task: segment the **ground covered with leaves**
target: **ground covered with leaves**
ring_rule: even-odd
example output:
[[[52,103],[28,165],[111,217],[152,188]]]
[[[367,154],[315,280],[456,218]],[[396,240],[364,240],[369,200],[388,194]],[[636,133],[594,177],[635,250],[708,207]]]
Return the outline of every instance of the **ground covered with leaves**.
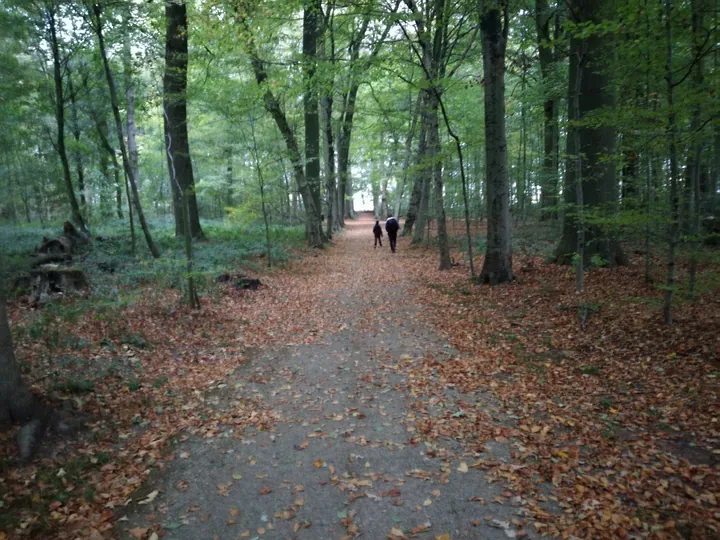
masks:
[[[585,296],[575,295],[572,271],[547,264],[527,251],[515,257],[516,282],[495,288],[471,285],[465,264],[437,273],[435,251],[409,247],[403,238],[397,255],[372,248],[371,222],[362,219],[326,250],[305,253],[304,258],[259,276],[264,285],[257,291],[240,291],[227,284],[206,295],[199,313],[186,308],[177,289],[136,288],[131,302],[73,310],[74,302],[46,307],[39,317],[20,302],[10,306],[17,352],[34,387],[64,408],[87,420],[88,428],[70,439],[54,439],[30,466],[18,467],[10,433],[0,440],[1,476],[0,536],[51,538],[192,538],[211,530],[216,538],[355,537],[495,538],[533,536],[710,538],[720,534],[717,467],[720,300],[709,293],[679,306],[674,326],[662,326],[658,303],[662,292],[644,284],[638,267],[594,270],[587,276]]]

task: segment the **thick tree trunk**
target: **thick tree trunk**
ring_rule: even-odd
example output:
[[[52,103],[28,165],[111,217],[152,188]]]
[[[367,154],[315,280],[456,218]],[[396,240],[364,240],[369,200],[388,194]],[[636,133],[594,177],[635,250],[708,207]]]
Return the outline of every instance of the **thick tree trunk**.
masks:
[[[412,244],[420,244],[424,241],[425,229],[428,219],[430,192],[430,187],[432,183],[433,166],[430,159],[431,127],[432,122],[429,107],[429,95],[426,95],[424,102],[427,106],[423,111],[423,120],[426,124],[426,132],[424,135],[424,147],[418,149],[418,175],[420,182],[420,192],[419,201],[417,207]]]
[[[318,30],[318,19],[322,12],[320,0],[305,0],[304,4],[303,27],[303,67],[305,86],[303,99],[305,147],[305,181],[308,187],[309,195],[312,199],[312,208],[315,214],[308,221],[309,244],[315,246],[322,245],[324,241],[324,234],[322,228],[321,212],[322,204],[320,191],[320,129],[318,109],[318,92],[316,86],[317,52]]]
[[[192,163],[189,145],[187,123],[187,91],[188,45],[187,9],[184,1],[167,1],[165,5],[166,27],[165,70],[163,81],[163,105],[165,112],[164,119],[165,141],[172,140],[173,153],[171,157],[168,153],[168,160],[173,159],[177,182],[171,182],[175,217],[175,228],[176,236],[182,236],[184,232],[184,221],[186,214],[189,215],[191,235],[195,238],[203,238],[203,233],[200,225]],[[185,194],[188,205],[188,212],[185,211],[181,192]]]
[[[23,381],[19,366],[15,358],[7,314],[5,292],[0,289],[0,431],[7,429],[16,423],[23,423],[31,419],[36,412],[37,406],[36,399]]]
[[[399,219],[404,189],[407,181],[409,165],[412,152],[412,143],[416,129],[421,97],[422,96],[418,95],[417,101],[413,107],[411,97],[409,97],[410,109],[410,120],[409,131],[405,143],[404,157],[401,180],[397,188],[396,200],[393,215]]]
[[[53,63],[53,74],[55,90],[55,111],[57,127],[57,135],[56,146],[61,162],[65,186],[71,209],[73,222],[83,230],[88,231],[84,220],[74,191],[65,142],[64,92],[61,65],[62,61],[60,54],[56,26],[55,4],[49,4],[45,11],[50,32],[50,41]]]
[[[413,174],[413,186],[403,229],[403,235],[408,235],[412,234],[414,224],[417,220],[421,205],[425,175],[423,173],[423,165],[427,150],[427,140],[429,120],[426,108],[426,92],[421,89],[418,105],[418,113],[420,117],[420,131],[418,139],[418,146]]]
[[[594,33],[582,38],[572,37],[570,47],[570,56],[583,58],[578,106],[580,113],[579,138],[581,147],[577,151],[583,155],[581,173],[584,204],[595,212],[607,215],[612,214],[616,203],[617,187],[616,163],[611,159],[615,152],[616,135],[613,127],[609,125],[582,123],[587,116],[613,106],[615,102],[612,90],[609,69],[611,49],[614,39],[612,35]],[[591,261],[594,256],[599,256],[612,266],[628,263],[616,239],[598,225],[592,224],[585,227],[585,263]],[[578,2],[570,8],[578,23],[588,22],[600,23],[612,17],[613,13],[602,0],[594,0],[590,2]],[[572,230],[564,226],[564,234],[557,253],[557,263],[570,263],[577,246],[577,228]],[[559,251],[571,247],[572,251]],[[566,234],[572,235],[567,239]]]
[[[109,90],[111,103],[124,170],[132,191],[133,202],[150,252],[157,259],[160,255],[160,251],[153,240],[142,209],[137,185],[137,181],[130,163],[123,135],[122,122],[119,110],[119,101],[105,46],[102,23],[102,7],[96,3],[93,7],[89,7],[91,19],[94,19],[94,28],[98,41],[100,53]]]
[[[487,246],[483,267],[479,275],[479,281],[493,285],[513,280],[511,242],[511,225],[509,207],[509,191],[507,165],[507,147],[505,129],[505,54],[509,21],[507,0],[497,3],[481,0],[481,27],[485,84],[485,108],[486,168],[487,173],[486,187],[488,221]]]
[[[577,152],[576,135],[577,128],[574,121],[570,121],[567,128],[566,141],[566,148],[565,173],[563,181],[563,201],[566,208],[564,212],[562,234],[554,256],[555,262],[562,265],[571,264],[577,245],[577,216],[575,211],[571,210],[576,205],[576,156]],[[569,58],[569,73],[567,118],[572,120],[575,116],[576,106],[576,91],[575,87],[578,74],[578,55],[570,53]]]
[[[344,226],[344,219],[352,217],[350,200],[351,192],[351,180],[349,174],[349,167],[350,147],[357,95],[360,86],[356,84],[351,87],[347,97],[344,112],[341,123],[340,131],[338,139],[338,175],[339,185],[338,190],[342,208],[342,222]]]

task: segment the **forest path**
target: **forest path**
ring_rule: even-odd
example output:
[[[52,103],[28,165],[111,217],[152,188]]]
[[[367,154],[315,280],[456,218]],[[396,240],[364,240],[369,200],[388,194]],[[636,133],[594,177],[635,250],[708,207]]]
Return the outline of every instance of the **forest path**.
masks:
[[[417,443],[410,442],[423,416],[436,416],[443,411],[459,409],[457,399],[492,400],[478,393],[468,396],[448,387],[428,401],[419,401],[408,386],[406,367],[423,358],[442,360],[454,354],[448,344],[417,318],[421,306],[414,300],[407,270],[413,256],[407,249],[408,240],[400,238],[398,252],[392,255],[386,241],[382,249],[373,249],[372,221],[368,216],[350,224],[332,247],[301,265],[308,272],[295,287],[320,283],[321,292],[307,299],[308,319],[294,322],[299,326],[313,324],[311,313],[320,313],[340,326],[313,343],[265,348],[236,370],[206,401],[228,418],[256,399],[269,409],[276,420],[269,430],[233,430],[232,421],[187,435],[175,446],[173,459],[151,477],[128,508],[129,514],[119,523],[118,533],[126,539],[148,527],[165,530],[164,539],[308,538],[327,539],[359,536],[370,539],[401,538],[417,535],[421,538],[508,538],[520,533],[511,522],[522,518],[522,507],[506,495],[500,482],[490,482],[483,471],[469,467],[480,455],[465,453],[459,443],[449,438]],[[509,461],[509,446],[491,441],[483,458]],[[152,500],[141,506],[136,503],[150,493]]]

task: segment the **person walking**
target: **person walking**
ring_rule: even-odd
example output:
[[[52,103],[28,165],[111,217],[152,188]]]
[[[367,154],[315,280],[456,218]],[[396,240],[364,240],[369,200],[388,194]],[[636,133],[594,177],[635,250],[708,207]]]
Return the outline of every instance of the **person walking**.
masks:
[[[390,243],[391,251],[394,253],[396,250],[397,234],[399,230],[399,225],[398,221],[394,216],[390,216],[386,221],[385,226],[388,236]]]
[[[379,220],[376,220],[376,224],[373,228],[373,230],[375,241],[374,247],[377,248],[378,244],[382,247],[382,237],[383,235],[382,228],[379,224]]]

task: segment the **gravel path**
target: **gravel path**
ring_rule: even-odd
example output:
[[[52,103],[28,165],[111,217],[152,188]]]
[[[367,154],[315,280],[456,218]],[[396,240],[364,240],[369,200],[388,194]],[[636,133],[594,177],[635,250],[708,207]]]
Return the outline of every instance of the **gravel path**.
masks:
[[[423,538],[509,538],[519,533],[511,521],[521,519],[522,508],[501,495],[505,488],[499,483],[490,483],[482,471],[469,467],[475,457],[464,455],[458,443],[450,438],[431,443],[411,444],[419,414],[435,414],[432,410],[417,411],[421,404],[406,387],[407,367],[429,355],[441,360],[455,354],[446,343],[414,317],[421,308],[407,292],[412,285],[402,281],[400,261],[408,245],[401,239],[398,254],[372,248],[372,222],[366,219],[354,224],[324,256],[335,258],[335,276],[316,276],[328,280],[327,296],[309,309],[338,309],[344,329],[316,343],[258,351],[205,400],[230,415],[255,399],[263,401],[277,419],[271,430],[247,429],[241,432],[225,424],[209,434],[184,436],[172,450],[176,457],[155,473],[126,508],[117,530],[120,538],[132,538],[132,532],[160,522],[166,539],[200,539],[275,538],[330,539],[359,536],[370,539],[416,537]],[[509,460],[508,445],[492,444],[483,459]],[[457,391],[449,389],[432,401],[438,408],[454,406]]]

